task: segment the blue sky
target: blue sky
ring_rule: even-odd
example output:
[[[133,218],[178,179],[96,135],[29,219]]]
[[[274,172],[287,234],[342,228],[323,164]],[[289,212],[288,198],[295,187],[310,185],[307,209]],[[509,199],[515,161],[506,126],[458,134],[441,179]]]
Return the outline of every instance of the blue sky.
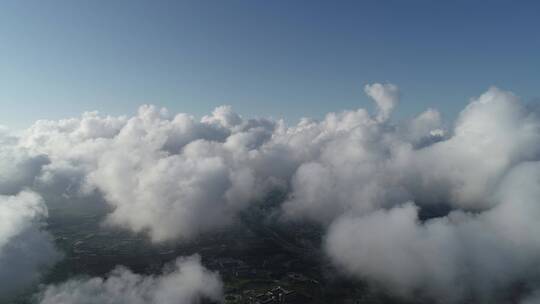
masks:
[[[514,91],[527,102],[536,101],[540,95],[540,2],[536,1],[205,1],[52,1],[2,0],[0,5],[0,123],[14,128],[26,127],[37,119],[55,119],[79,115],[83,111],[94,110],[113,115],[134,113],[140,104],[150,103],[169,108],[173,112],[187,112],[198,116],[208,113],[217,105],[229,104],[242,115],[283,118],[293,123],[301,116],[322,117],[326,112],[372,106],[362,90],[366,83],[391,81],[400,87],[403,99],[395,115],[404,119],[430,106],[439,109],[447,119],[453,119],[470,98],[480,94],[492,85]]]

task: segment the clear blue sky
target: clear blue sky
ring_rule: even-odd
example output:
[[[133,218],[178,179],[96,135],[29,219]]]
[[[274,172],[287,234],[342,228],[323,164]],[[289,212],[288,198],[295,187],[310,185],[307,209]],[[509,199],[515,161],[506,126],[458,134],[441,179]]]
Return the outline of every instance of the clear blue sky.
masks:
[[[540,95],[540,1],[319,1],[132,1],[54,1],[1,0],[0,5],[0,124],[21,128],[40,118],[54,119],[73,116],[90,109],[109,114],[132,114],[140,104],[151,103],[166,107],[175,112],[188,112],[198,116],[208,113],[217,105],[229,104],[244,116],[282,117],[293,123],[301,116],[319,117],[329,111],[371,106],[363,91],[365,83],[389,81],[398,85],[404,95],[396,116],[407,117],[430,106],[440,109],[451,120],[471,97],[480,94],[491,85],[514,91],[528,101],[537,100]]]

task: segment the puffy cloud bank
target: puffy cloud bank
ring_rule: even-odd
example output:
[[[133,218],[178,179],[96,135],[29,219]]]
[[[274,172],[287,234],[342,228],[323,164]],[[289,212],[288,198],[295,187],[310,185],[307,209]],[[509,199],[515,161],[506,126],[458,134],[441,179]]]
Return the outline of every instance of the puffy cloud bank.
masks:
[[[535,282],[539,280],[537,266],[540,261],[540,246],[538,221],[540,214],[538,199],[540,194],[540,161],[521,165],[511,171],[501,184],[494,198],[498,203],[496,207],[478,214],[473,214],[457,210],[444,217],[436,218],[421,222],[418,217],[418,207],[409,203],[386,210],[379,210],[364,216],[355,217],[343,216],[331,225],[327,238],[326,248],[331,258],[348,273],[379,282],[404,295],[413,296],[415,291],[423,291],[442,302],[454,302],[458,300],[472,300],[489,303],[512,296],[512,286],[517,289],[517,283]]]
[[[41,219],[47,215],[47,209],[40,197],[34,193],[25,191],[13,196],[0,195],[0,283],[0,299],[7,299],[39,280],[41,270],[50,266],[60,257],[54,247],[50,235],[41,229]]]
[[[297,125],[288,126],[282,121],[243,118],[225,106],[198,120],[186,114],[171,115],[165,110],[143,105],[134,117],[105,117],[93,112],[74,118],[57,121],[39,121],[20,135],[6,139],[6,143],[23,152],[10,156],[32,159],[23,166],[29,174],[7,175],[0,187],[12,195],[21,190],[17,185],[31,182],[40,191],[100,193],[112,208],[105,223],[148,235],[153,241],[184,240],[230,225],[241,211],[276,188],[289,193],[279,210],[284,220],[312,221],[329,228],[323,247],[335,265],[349,275],[375,282],[404,297],[423,296],[444,303],[471,301],[493,303],[513,296],[514,290],[535,289],[540,273],[534,266],[539,262],[540,246],[535,237],[540,231],[538,201],[540,162],[540,120],[537,112],[512,93],[493,88],[471,101],[451,127],[445,127],[436,109],[428,109],[410,120],[396,123],[389,118],[399,102],[399,89],[393,84],[373,84],[365,87],[365,92],[376,104],[375,114],[362,109],[327,114],[322,120],[302,119]],[[2,156],[7,167],[17,163]]]
[[[46,156],[40,155],[31,155],[27,150],[13,146],[15,139],[6,133],[0,133],[0,283],[0,300],[8,300],[33,284],[37,283],[43,271],[59,259],[60,255],[54,247],[51,236],[43,230],[44,220],[48,215],[48,210],[40,195],[24,188],[31,186],[44,165],[48,162]]]
[[[44,304],[92,303],[101,304],[122,304],[126,303],[135,304],[175,304],[179,303],[186,304],[200,303],[204,300],[220,301],[222,297],[222,284],[218,275],[205,269],[200,263],[199,255],[185,258],[179,258],[170,266],[165,268],[162,274],[157,276],[147,276],[136,274],[123,267],[118,267],[109,274],[107,278],[98,278],[72,279],[59,285],[48,286],[39,296],[39,303]]]

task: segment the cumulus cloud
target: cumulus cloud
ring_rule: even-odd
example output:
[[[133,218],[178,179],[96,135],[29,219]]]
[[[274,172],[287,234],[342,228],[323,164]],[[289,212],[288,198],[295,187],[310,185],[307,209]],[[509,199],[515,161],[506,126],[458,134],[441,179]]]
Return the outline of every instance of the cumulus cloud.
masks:
[[[31,186],[39,175],[43,166],[49,163],[48,158],[43,154],[33,155],[25,149],[13,146],[8,144],[0,146],[0,194],[16,194],[26,187]]]
[[[280,182],[277,165],[269,175],[265,171],[270,167],[271,151],[268,158],[261,157],[261,146],[271,138],[278,123],[264,119],[243,119],[227,106],[219,107],[211,114],[198,121],[186,114],[171,115],[164,109],[159,109],[153,106],[142,106],[134,117],[101,117],[95,112],[84,113],[81,117],[54,121],[38,121],[17,139],[17,147],[35,155],[44,155],[47,163],[39,168],[40,175],[31,174],[35,187],[41,191],[70,195],[96,191],[102,194],[114,209],[108,218],[107,223],[147,234],[155,241],[175,239],[188,239],[202,233],[228,225],[234,220],[235,214],[249,202],[264,193],[264,189]],[[16,182],[11,175],[9,181]],[[6,165],[12,162],[7,158]]]
[[[309,146],[312,150],[292,176],[289,198],[282,206],[286,218],[314,220],[330,227],[324,248],[336,265],[346,273],[384,285],[391,291],[407,297],[421,295],[444,302],[471,300],[494,303],[511,294],[519,283],[538,281],[538,272],[532,271],[540,255],[538,244],[534,237],[537,233],[537,199],[539,166],[535,164],[540,151],[540,121],[536,112],[532,111],[512,93],[491,88],[464,108],[451,132],[443,131],[439,114],[434,110],[428,110],[409,122],[395,126],[361,111],[330,114],[322,122],[296,129],[297,133],[311,139]],[[451,210],[450,214],[436,217],[427,213],[428,220],[421,219],[420,210]],[[337,133],[332,126],[340,126]]]
[[[535,113],[530,111],[513,94],[492,88],[468,105],[460,115],[451,135],[443,138],[438,116],[432,111],[424,112],[411,122],[399,128],[380,123],[368,115],[354,115],[351,120],[352,112],[347,112],[338,119],[339,123],[334,122],[335,115],[330,115],[316,127],[323,130],[316,133],[312,138],[310,147],[315,150],[312,157],[301,163],[292,179],[292,191],[289,199],[284,205],[284,212],[292,217],[307,218],[327,223],[345,212],[366,213],[382,207],[386,208],[411,200],[420,205],[446,205],[467,210],[479,211],[492,207],[493,201],[488,199],[509,169],[522,162],[537,159],[540,151],[540,121]],[[416,145],[417,140],[429,136],[435,136],[428,145]],[[341,129],[336,133],[331,126],[341,124]]]
[[[24,191],[14,195],[0,195],[0,283],[0,299],[8,299],[32,284],[37,283],[42,271],[53,264],[60,256],[53,244],[51,236],[42,230],[43,220],[47,215],[47,209],[41,198],[35,193],[28,191]]]
[[[173,264],[166,267],[161,275],[142,275],[134,273],[124,267],[117,267],[105,278],[96,277],[90,278],[73,279],[58,285],[47,286],[38,297],[41,304],[95,303],[104,304],[118,304],[122,303],[139,304],[174,304],[178,303],[187,304],[199,303],[203,300],[221,301],[223,286],[218,274],[208,270],[201,265],[199,255],[185,258],[178,258]]]
[[[454,205],[469,209],[481,209],[490,207],[491,203],[485,199],[495,190],[502,177],[515,165],[525,161],[537,159],[540,148],[540,121],[537,114],[524,106],[514,94],[500,90],[496,88],[491,88],[477,99],[472,101],[461,113],[456,123],[453,136],[446,140],[416,151],[410,160],[415,168],[411,173],[418,176],[419,191],[424,193],[435,192],[432,188],[443,188],[448,191],[449,199]],[[424,189],[425,185],[433,190]]]
[[[263,192],[262,186],[249,163],[255,157],[251,151],[261,145],[261,138],[269,137],[273,127],[272,123],[253,121],[247,122],[239,121],[239,117],[230,113],[227,108],[220,108],[210,117],[203,118],[202,122],[195,122],[191,116],[179,115],[170,120],[156,112],[154,107],[141,108],[138,116],[129,120],[119,133],[97,159],[95,168],[88,175],[88,184],[104,193],[105,197],[115,208],[108,218],[108,223],[132,229],[137,232],[146,232],[156,241],[191,238],[201,233],[225,226],[231,222],[238,211],[245,207],[248,202]]]
[[[392,111],[398,103],[399,99],[399,90],[397,86],[393,84],[387,83],[384,84],[376,83],[374,84],[369,84],[364,87],[365,93],[373,99],[376,103],[378,111],[376,118],[380,121],[384,121],[388,119]]]
[[[430,108],[423,112],[413,119],[404,123],[404,125],[400,127],[399,131],[401,136],[411,143],[417,148],[419,148],[430,145],[445,138],[446,132],[443,127],[441,115],[437,110]]]
[[[0,283],[0,300],[6,300],[24,290],[37,282],[43,271],[49,267],[59,259],[60,255],[54,248],[52,238],[44,229],[44,221],[48,215],[47,207],[39,194],[27,189],[34,185],[44,166],[50,162],[46,155],[33,153],[27,149],[17,145],[18,138],[6,129],[1,129],[0,134]]]
[[[450,303],[459,300],[473,300],[479,302],[497,302],[510,294],[512,285],[538,279],[538,272],[533,270],[540,260],[540,242],[537,237],[540,229],[537,223],[540,215],[540,205],[537,200],[540,193],[540,162],[521,164],[511,171],[501,184],[500,190],[491,198],[499,202],[498,206],[477,215],[456,210],[447,216],[421,222],[418,217],[418,208],[412,202],[387,210],[379,210],[361,217],[344,216],[331,225],[326,242],[326,248],[330,256],[343,270],[351,274],[376,281],[404,295],[412,296],[416,292],[426,292],[441,303]]]
[[[20,152],[0,165],[7,168],[26,168],[28,175],[7,175],[0,187],[13,194],[30,184],[39,191],[72,192],[100,194],[112,208],[106,219],[108,224],[147,234],[154,241],[190,239],[232,224],[238,213],[276,187],[288,194],[280,209],[283,219],[312,221],[329,228],[324,247],[336,265],[351,275],[377,282],[404,296],[420,294],[449,302],[467,299],[491,301],[495,293],[508,292],[521,282],[536,282],[540,274],[531,269],[540,253],[532,233],[537,233],[535,192],[539,187],[535,182],[540,150],[540,120],[537,113],[522,103],[513,93],[493,88],[473,100],[461,113],[453,126],[445,126],[438,110],[428,109],[410,120],[394,124],[390,117],[399,100],[399,90],[394,84],[373,84],[365,86],[364,91],[376,102],[376,113],[361,109],[327,114],[322,120],[302,119],[297,125],[287,126],[284,122],[265,119],[245,119],[225,105],[199,120],[187,114],[170,115],[166,110],[144,105],[133,117],[105,117],[93,112],[75,118],[57,121],[39,121],[21,135],[8,139]],[[521,186],[515,180],[522,180],[526,186]]]

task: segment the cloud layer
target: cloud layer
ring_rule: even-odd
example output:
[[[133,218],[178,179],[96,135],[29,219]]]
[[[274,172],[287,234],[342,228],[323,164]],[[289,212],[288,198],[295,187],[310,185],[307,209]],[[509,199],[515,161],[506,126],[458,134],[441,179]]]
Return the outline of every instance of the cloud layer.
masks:
[[[449,303],[469,300],[493,303],[511,294],[518,285],[536,286],[540,275],[532,266],[539,262],[540,247],[534,236],[540,232],[538,204],[540,147],[540,120],[536,111],[522,102],[513,93],[493,88],[471,101],[451,127],[443,125],[441,115],[434,109],[428,109],[410,120],[396,123],[389,118],[399,102],[399,89],[393,84],[371,84],[364,89],[376,104],[375,114],[362,109],[327,114],[322,120],[303,119],[296,125],[288,126],[282,121],[242,118],[225,105],[199,120],[185,114],[170,115],[166,110],[144,105],[134,117],[105,117],[93,112],[74,118],[57,121],[39,121],[18,136],[4,136],[3,143],[17,153],[0,151],[0,165],[20,173],[0,175],[0,189],[11,196],[29,185],[36,191],[83,195],[99,193],[112,208],[106,219],[107,224],[146,234],[155,242],[192,239],[234,223],[237,214],[275,188],[288,192],[279,209],[283,220],[314,222],[328,228],[324,247],[333,263],[346,274],[375,282],[404,297],[421,296]]]

